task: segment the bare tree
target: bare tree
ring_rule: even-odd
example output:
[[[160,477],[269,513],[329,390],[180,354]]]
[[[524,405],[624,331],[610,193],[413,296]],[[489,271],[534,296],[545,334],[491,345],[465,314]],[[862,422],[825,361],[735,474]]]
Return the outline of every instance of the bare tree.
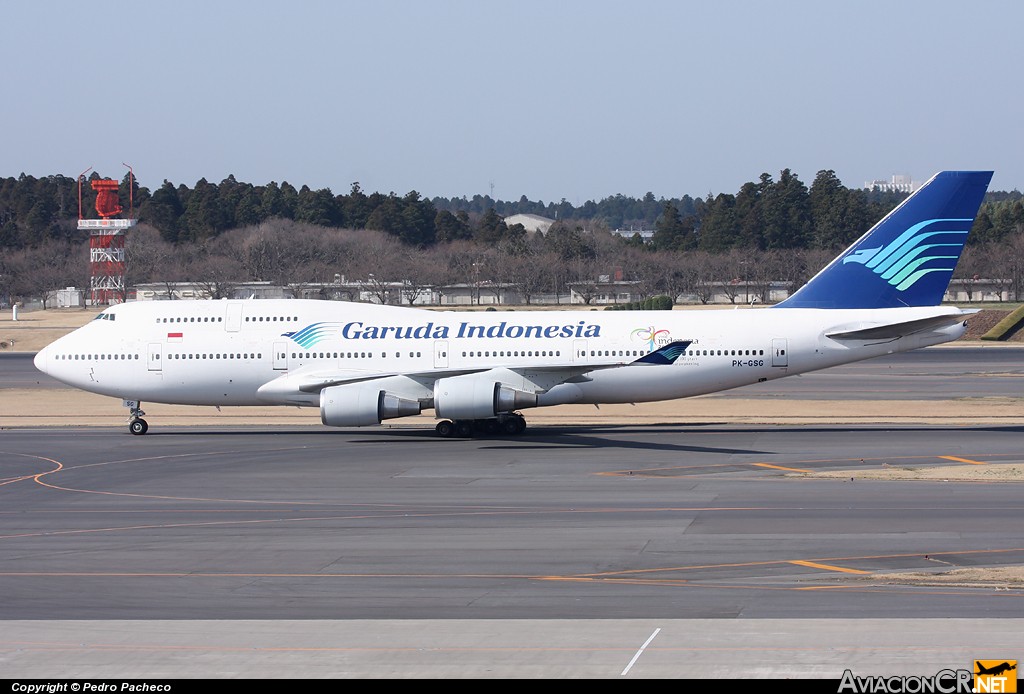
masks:
[[[398,287],[402,279],[399,267],[403,248],[400,242],[383,234],[367,235],[363,244],[359,246],[357,255],[353,260],[353,266],[358,276],[364,277],[369,292],[378,304],[394,304],[401,303],[401,295]]]
[[[694,279],[692,290],[701,304],[707,305],[714,296],[714,283],[717,272],[714,267],[710,255],[705,251],[694,251],[683,255],[681,259],[683,264],[687,266],[692,274]]]
[[[401,298],[410,305],[414,305],[424,296],[430,298],[436,285],[441,281],[442,273],[437,261],[437,253],[407,247],[403,247],[399,259],[399,272],[401,276],[402,286],[400,290]]]
[[[200,247],[193,257],[189,259],[185,272],[186,279],[190,281],[210,299],[232,298],[235,288],[244,280],[245,271],[240,260],[236,240],[220,238]]]
[[[1008,265],[1001,243],[987,243],[977,247],[974,255],[980,274],[990,281],[998,294],[999,300],[1003,301],[1013,284],[1012,274]]]
[[[675,303],[681,294],[694,292],[697,284],[697,271],[693,263],[685,261],[686,253],[671,251],[662,251],[655,254],[653,258],[658,271],[657,286],[658,290],[665,293]]]
[[[537,244],[528,242],[513,248],[502,248],[498,259],[499,267],[503,268],[503,279],[515,288],[526,305],[531,305],[533,297],[542,291],[545,285],[546,271],[543,256],[552,255]]]
[[[1012,289],[1015,301],[1020,301],[1024,295],[1024,225],[1018,224],[1013,235],[1004,240],[1003,247],[1005,255],[1007,273],[1012,282]]]
[[[596,299],[600,292],[598,277],[599,269],[594,260],[582,255],[573,258],[568,264],[571,279],[569,283],[573,292],[582,300],[585,305],[589,305]]]
[[[975,285],[982,275],[984,264],[984,249],[978,246],[964,246],[954,274],[954,278],[951,282],[950,287],[959,286],[966,293],[968,302],[974,302]]]
[[[9,282],[13,294],[26,298],[33,297],[41,299],[44,310],[56,296],[58,290],[70,286],[89,287],[88,242],[48,241],[37,247],[25,249],[13,254],[8,262],[13,275]]]
[[[486,277],[487,254],[485,248],[479,244],[467,241],[456,241],[446,245],[444,252],[447,262],[443,275],[446,279],[445,284],[464,284],[472,289],[473,294],[471,302],[479,304],[479,292],[482,276]]]
[[[178,252],[173,245],[165,241],[155,228],[146,224],[139,224],[128,233],[125,244],[125,294],[131,288],[141,283],[158,281],[175,282],[181,278],[180,267],[177,256]],[[126,300],[128,296],[121,296],[122,300]]]

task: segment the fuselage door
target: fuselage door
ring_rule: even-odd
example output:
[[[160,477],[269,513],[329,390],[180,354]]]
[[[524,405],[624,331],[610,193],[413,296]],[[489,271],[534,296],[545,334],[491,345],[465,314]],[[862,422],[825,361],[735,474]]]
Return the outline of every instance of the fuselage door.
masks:
[[[447,368],[449,364],[448,351],[448,341],[434,341],[434,368]]]
[[[772,340],[772,367],[788,367],[787,344],[787,339],[783,338],[776,338]]]
[[[287,361],[287,356],[288,342],[275,342],[273,346],[273,368],[276,370],[287,370],[288,366]]]
[[[573,344],[573,363],[588,363],[587,354],[587,340],[583,339],[576,339]]]
[[[162,343],[150,343],[148,347],[148,356],[147,363],[149,371],[162,371]]]
[[[227,332],[236,332],[240,331],[242,320],[243,303],[234,302],[228,304],[225,328]]]

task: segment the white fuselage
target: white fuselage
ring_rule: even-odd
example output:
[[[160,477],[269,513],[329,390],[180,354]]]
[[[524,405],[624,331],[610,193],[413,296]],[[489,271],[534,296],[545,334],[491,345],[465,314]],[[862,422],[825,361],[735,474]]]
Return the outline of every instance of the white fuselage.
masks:
[[[653,311],[438,311],[367,304],[304,300],[134,302],[110,308],[93,321],[45,348],[35,359],[40,369],[61,381],[84,390],[130,400],[193,405],[247,405],[284,404],[318,406],[323,384],[372,382],[431,407],[432,385],[440,378],[487,372],[503,383],[537,393],[537,405],[658,401],[704,394],[952,340],[963,334],[963,322],[894,339],[834,340],[825,333],[962,313],[951,307],[880,309],[750,309]],[[676,363],[663,365],[630,363],[671,341],[693,341]]]

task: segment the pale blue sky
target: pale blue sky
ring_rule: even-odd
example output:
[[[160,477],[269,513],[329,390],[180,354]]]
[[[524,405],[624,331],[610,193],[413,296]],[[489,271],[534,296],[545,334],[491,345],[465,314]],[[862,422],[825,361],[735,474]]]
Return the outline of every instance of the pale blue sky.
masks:
[[[899,172],[923,181],[940,168],[993,169],[992,190],[1024,189],[1024,3],[1011,0],[814,2],[492,1],[483,0],[267,1],[51,2],[5,2],[0,10],[0,93],[3,99],[1,176],[77,174],[91,164],[105,176],[121,177],[130,162],[143,184],[155,189],[165,179],[192,186],[201,176],[216,183],[228,175],[256,184],[282,180],[345,193],[357,179],[367,191],[457,196],[493,193],[497,198],[583,201],[615,194],[673,196],[737,191],[742,183],[789,167],[809,184],[819,169],[833,169],[848,187]]]

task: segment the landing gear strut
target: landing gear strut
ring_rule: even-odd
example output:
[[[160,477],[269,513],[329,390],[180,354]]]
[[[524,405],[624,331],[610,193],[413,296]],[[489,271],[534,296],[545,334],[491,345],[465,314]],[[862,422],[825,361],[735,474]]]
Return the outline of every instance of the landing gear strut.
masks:
[[[438,435],[445,438],[469,438],[476,434],[493,435],[497,434],[514,435],[521,435],[526,430],[526,422],[522,415],[515,413],[510,413],[491,418],[468,420],[442,420],[434,427]]]
[[[147,433],[148,429],[148,423],[142,417],[146,414],[141,408],[141,401],[131,401],[125,400],[124,405],[129,408],[129,430],[132,435],[143,435]]]

